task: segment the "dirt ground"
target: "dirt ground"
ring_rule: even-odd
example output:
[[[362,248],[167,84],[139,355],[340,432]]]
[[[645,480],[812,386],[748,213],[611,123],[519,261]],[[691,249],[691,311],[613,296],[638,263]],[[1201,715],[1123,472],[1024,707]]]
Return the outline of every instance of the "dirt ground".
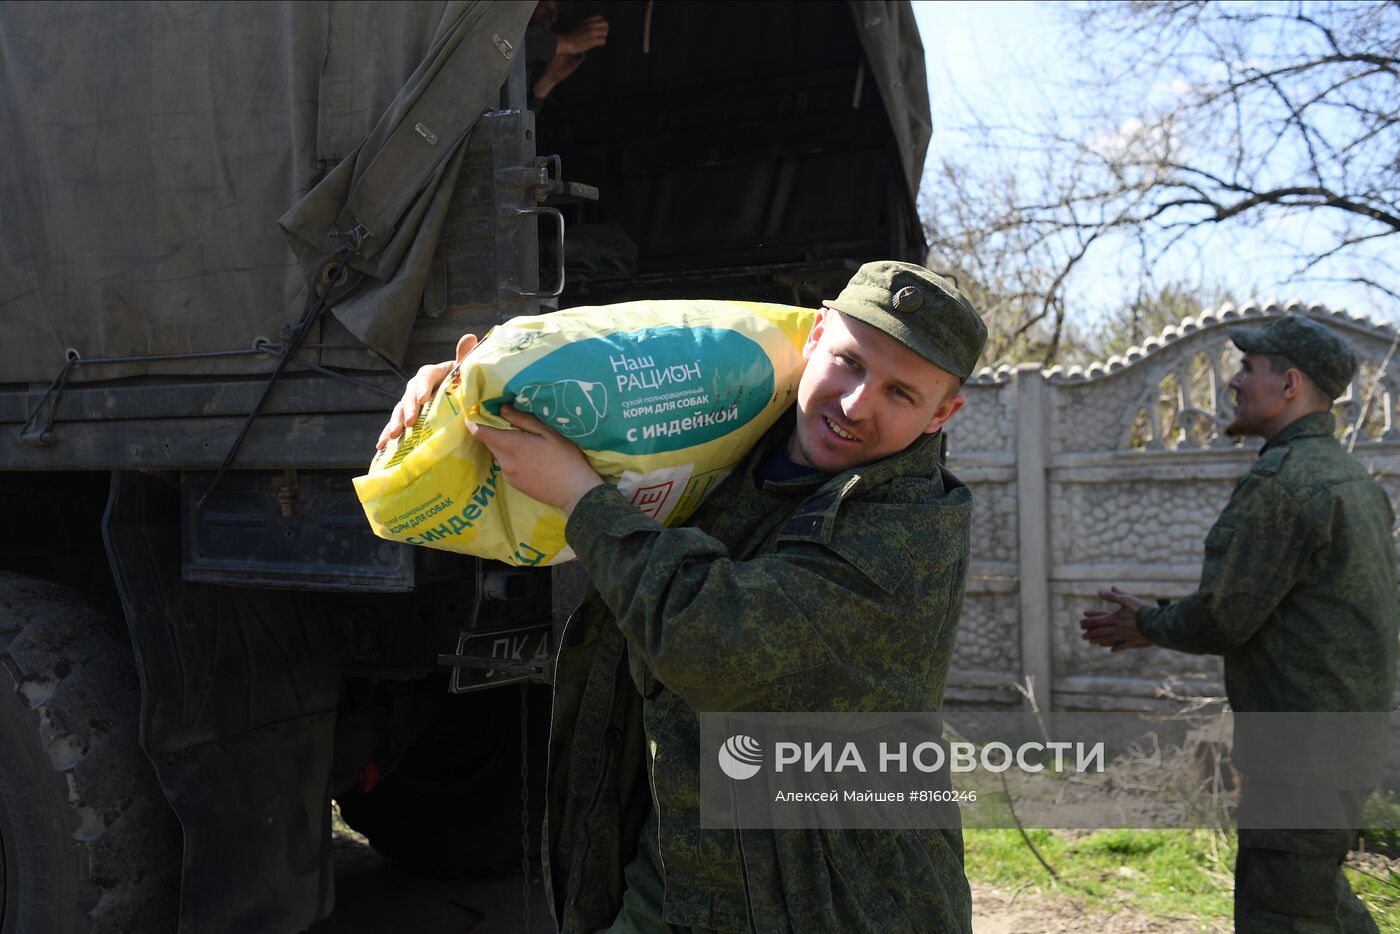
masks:
[[[973,899],[973,927],[975,934],[1065,934],[1092,931],[1098,934],[1202,934],[1229,931],[1229,926],[1214,926],[1195,919],[1161,919],[1126,910],[1114,912],[1090,911],[1072,900],[1041,896],[1037,894],[1009,892],[974,883],[972,887]]]
[[[398,871],[370,848],[364,838],[343,827],[337,829],[335,840],[337,906],[333,916],[313,927],[308,934],[382,934],[408,930],[418,934],[520,934],[526,932],[523,890],[519,873],[491,880],[449,881],[428,879]],[[1155,919],[1132,912],[1089,912],[1075,901],[973,884],[974,934],[1067,934],[1094,930],[1098,934],[1196,934],[1228,930],[1210,927],[1192,919]],[[537,879],[531,888],[529,934],[551,934],[554,930]]]

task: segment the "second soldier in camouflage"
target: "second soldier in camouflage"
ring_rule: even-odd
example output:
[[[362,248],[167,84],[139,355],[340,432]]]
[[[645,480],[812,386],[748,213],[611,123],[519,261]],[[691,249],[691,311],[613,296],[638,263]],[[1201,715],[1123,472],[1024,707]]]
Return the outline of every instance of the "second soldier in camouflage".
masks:
[[[1336,440],[1332,401],[1346,390],[1357,369],[1352,351],[1325,327],[1303,316],[1289,316],[1257,329],[1231,328],[1230,337],[1245,354],[1240,372],[1231,381],[1237,408],[1229,433],[1262,437],[1267,441],[1207,536],[1200,587],[1171,605],[1157,607],[1114,588],[1099,594],[1118,608],[1084,613],[1084,639],[1115,650],[1155,645],[1186,652],[1222,655],[1227,696],[1236,712],[1385,712],[1393,705],[1400,608],[1397,599],[1392,509],[1384,490]],[[1236,870],[1236,931],[1375,932],[1376,926],[1339,869],[1354,837],[1349,826],[1326,831],[1242,828]],[[1236,733],[1236,764],[1246,777],[1240,822],[1263,800],[1278,814],[1290,799],[1310,813],[1320,807],[1319,795],[1327,795],[1334,810],[1359,817],[1360,804],[1380,777],[1380,761],[1369,775],[1352,774],[1323,788],[1286,786],[1264,771],[1253,771]]]

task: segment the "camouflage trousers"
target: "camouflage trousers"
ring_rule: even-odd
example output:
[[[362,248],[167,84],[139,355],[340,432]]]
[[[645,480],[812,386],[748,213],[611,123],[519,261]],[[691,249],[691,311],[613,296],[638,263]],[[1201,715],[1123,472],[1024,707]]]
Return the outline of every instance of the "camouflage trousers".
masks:
[[[665,886],[659,856],[656,851],[658,829],[654,811],[648,818],[641,831],[637,855],[624,869],[625,889],[622,905],[617,917],[611,925],[597,934],[692,934],[716,934],[710,929],[669,925],[663,920],[662,909]]]
[[[1301,829],[1293,830],[1247,829],[1251,805],[1267,796],[1275,815],[1282,799],[1294,795],[1301,813],[1316,813],[1319,807],[1342,816],[1350,826],[1359,826],[1361,807],[1369,793],[1290,788],[1247,780],[1240,808],[1239,846],[1235,869],[1235,934],[1377,934],[1378,928],[1364,904],[1352,890],[1341,868],[1356,836],[1352,829]]]

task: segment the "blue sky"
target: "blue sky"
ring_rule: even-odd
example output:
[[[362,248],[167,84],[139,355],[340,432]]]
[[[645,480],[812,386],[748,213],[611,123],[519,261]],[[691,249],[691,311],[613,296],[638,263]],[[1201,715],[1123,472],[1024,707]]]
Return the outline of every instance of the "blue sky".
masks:
[[[1037,91],[1036,75],[1057,71],[1055,51],[1059,22],[1052,10],[1035,2],[939,2],[935,0],[915,0],[913,6],[925,51],[935,128],[952,118],[961,123],[962,111],[959,96],[965,96],[970,103],[982,105],[1002,104],[1034,112],[1042,105],[1042,95]]]
[[[966,143],[961,128],[967,125],[969,113],[974,111],[993,122],[1009,125],[1033,121],[1055,103],[1075,104],[1057,84],[1068,80],[1063,64],[1069,57],[1062,11],[1038,2],[942,2],[914,0],[913,6],[925,50],[933,123],[930,157],[957,152]],[[1218,258],[1219,268],[1181,270],[1185,279],[1200,273],[1235,292],[1240,299],[1301,298],[1396,322],[1400,317],[1393,305],[1361,288],[1332,283],[1290,283],[1293,262],[1284,256],[1265,225],[1253,231],[1233,227],[1212,233],[1205,255]],[[1080,278],[1097,282],[1094,298],[1079,295],[1087,313],[1090,318],[1107,302],[1126,301],[1133,291],[1116,273],[1111,255],[1092,256],[1092,274]]]

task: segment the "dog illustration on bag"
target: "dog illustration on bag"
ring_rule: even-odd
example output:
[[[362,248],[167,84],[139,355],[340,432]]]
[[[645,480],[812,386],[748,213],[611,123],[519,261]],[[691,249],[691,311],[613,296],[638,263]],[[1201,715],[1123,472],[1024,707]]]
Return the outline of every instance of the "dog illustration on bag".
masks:
[[[534,415],[563,436],[573,439],[586,437],[596,430],[607,409],[607,393],[603,383],[574,380],[561,380],[550,383],[529,384],[520,389],[513,403],[516,408]]]

